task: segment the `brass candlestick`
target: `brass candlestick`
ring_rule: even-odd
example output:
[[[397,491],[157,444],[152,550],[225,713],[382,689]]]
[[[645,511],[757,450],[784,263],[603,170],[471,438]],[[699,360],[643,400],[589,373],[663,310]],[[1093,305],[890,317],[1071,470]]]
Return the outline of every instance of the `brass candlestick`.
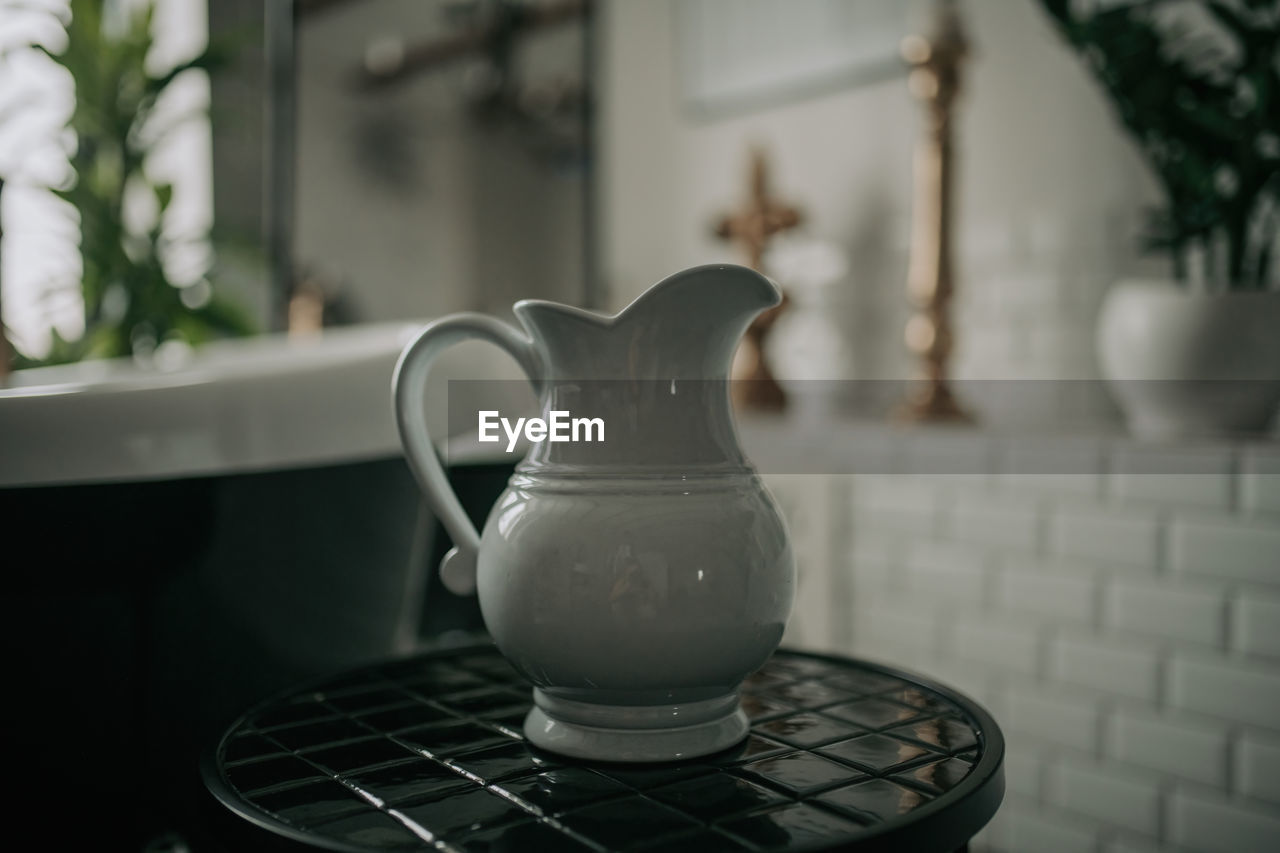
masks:
[[[803,218],[800,209],[774,199],[769,193],[767,160],[762,150],[753,149],[749,177],[750,190],[748,204],[738,212],[726,215],[717,224],[715,232],[720,238],[736,242],[743,247],[749,267],[763,273],[763,257],[769,241],[776,234],[797,226]],[[775,322],[788,305],[785,291],[781,303],[759,315],[747,330],[734,363],[732,394],[735,405],[744,409],[780,411],[786,407],[786,396],[773,374],[765,357],[766,339]]]
[[[933,36],[909,36],[902,44],[902,56],[913,67],[909,77],[910,91],[925,104],[926,130],[915,157],[915,202],[911,252],[907,284],[912,310],[904,335],[907,347],[918,358],[918,376],[924,384],[912,390],[895,414],[900,420],[969,422],[973,419],[957,402],[948,383],[948,362],[954,345],[949,310],[955,287],[952,257],[954,169],[953,127],[956,99],[961,87],[960,69],[969,51],[956,0],[938,0]]]

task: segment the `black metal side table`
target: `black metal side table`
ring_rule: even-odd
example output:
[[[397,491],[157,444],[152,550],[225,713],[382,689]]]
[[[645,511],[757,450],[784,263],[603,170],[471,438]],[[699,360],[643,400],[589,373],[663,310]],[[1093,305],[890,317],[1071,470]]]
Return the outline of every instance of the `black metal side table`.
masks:
[[[577,762],[532,748],[522,739],[521,722],[531,706],[530,689],[492,646],[473,646],[366,668],[288,692],[254,708],[233,724],[203,764],[204,779],[230,825],[258,835],[252,845],[336,850],[549,851],[753,851],[768,850],[951,851],[959,849],[994,816],[1003,795],[1003,740],[997,725],[982,708],[947,688],[883,667],[846,658],[780,651],[743,685],[743,706],[753,725],[747,741],[722,753],[677,764],[631,765]]]

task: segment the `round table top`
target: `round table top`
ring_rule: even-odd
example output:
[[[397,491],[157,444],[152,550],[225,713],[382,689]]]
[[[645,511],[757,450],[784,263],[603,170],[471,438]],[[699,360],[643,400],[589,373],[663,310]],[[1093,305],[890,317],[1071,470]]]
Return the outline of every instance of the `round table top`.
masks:
[[[208,788],[250,829],[269,830],[280,840],[333,850],[433,849],[451,851],[604,850],[726,851],[847,849],[949,851],[962,847],[993,816],[1003,795],[1003,741],[997,725],[981,707],[943,686],[882,666],[840,657],[781,651],[743,684],[742,705],[753,725],[745,742],[715,755],[672,764],[625,765],[575,761],[533,748],[522,737],[522,722],[531,705],[531,688],[491,645],[438,652],[363,669],[292,690],[256,706],[230,727],[202,768]]]

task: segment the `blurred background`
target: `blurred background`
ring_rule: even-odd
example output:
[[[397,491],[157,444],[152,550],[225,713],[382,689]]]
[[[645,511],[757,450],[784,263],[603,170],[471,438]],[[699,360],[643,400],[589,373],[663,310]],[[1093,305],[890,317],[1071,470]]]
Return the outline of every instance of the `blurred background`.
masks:
[[[742,440],[788,514],[800,564],[800,592],[786,643],[889,661],[952,683],[989,707],[1009,737],[1006,804],[975,850],[1270,851],[1280,839],[1280,454],[1274,420],[1280,393],[1280,56],[1280,5],[1270,0],[1152,0],[1146,2],[783,0],[0,0],[0,498],[11,590],[11,688],[29,722],[22,766],[37,790],[68,791],[105,834],[161,850],[207,845],[195,759],[239,711],[298,679],[471,636],[482,627],[474,601],[446,593],[433,571],[448,545],[402,461],[387,395],[394,358],[422,322],[461,309],[508,316],[512,301],[532,296],[613,312],[672,271],[710,262],[757,263],[790,299],[763,348],[786,402],[780,411],[739,410]],[[485,345],[463,345],[443,360],[427,399],[528,405],[515,365]],[[459,444],[450,455],[455,485],[481,522],[512,465]],[[960,404],[950,415],[917,406],[909,424],[890,424],[912,382],[937,392],[940,375]]]

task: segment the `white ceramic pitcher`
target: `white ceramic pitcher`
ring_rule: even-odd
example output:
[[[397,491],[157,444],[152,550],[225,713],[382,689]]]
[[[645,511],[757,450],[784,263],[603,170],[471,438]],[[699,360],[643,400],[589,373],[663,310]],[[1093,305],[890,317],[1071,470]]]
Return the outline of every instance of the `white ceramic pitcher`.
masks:
[[[571,756],[614,761],[670,761],[719,751],[745,737],[748,726],[736,692],[743,678],[765,662],[781,639],[794,594],[794,565],[786,527],[774,501],[739,447],[729,402],[728,373],[737,342],[753,318],[781,298],[774,284],[746,267],[718,265],[688,269],[658,283],[613,317],[540,300],[523,300],[513,307],[524,331],[482,314],[456,314],[433,322],[403,351],[393,381],[398,424],[408,460],[431,506],[456,543],[440,568],[451,589],[477,588],[485,624],[503,655],[536,686],[524,733],[533,744]],[[424,395],[429,364],[442,349],[468,338],[486,339],[510,353],[529,376],[546,420],[554,410],[603,420],[603,441],[533,443],[478,535],[452,492],[427,430]]]

